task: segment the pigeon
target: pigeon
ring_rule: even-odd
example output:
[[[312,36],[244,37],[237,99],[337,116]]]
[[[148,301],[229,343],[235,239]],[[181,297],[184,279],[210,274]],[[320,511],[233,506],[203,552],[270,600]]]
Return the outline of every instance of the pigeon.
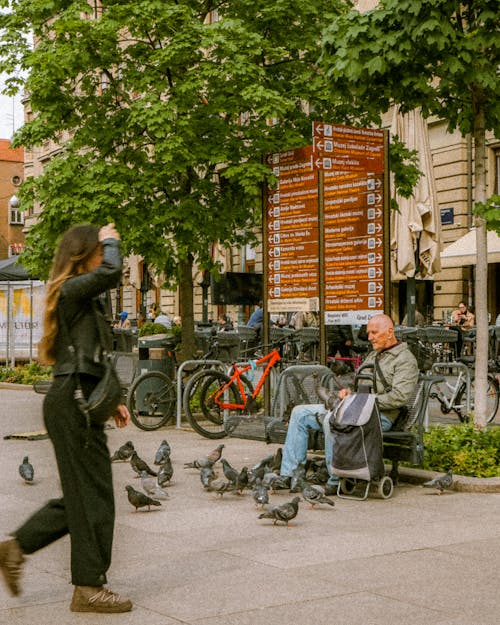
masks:
[[[300,484],[302,496],[304,500],[311,504],[312,509],[319,504],[327,504],[333,507],[335,504],[333,500],[329,498],[325,495],[325,489],[320,485],[311,484],[305,480],[301,480]]]
[[[127,485],[126,488],[128,495],[128,499],[131,504],[135,507],[136,513],[139,508],[148,506],[148,512],[151,508],[151,505],[158,506],[162,505],[160,501],[156,500],[141,492],[134,489],[131,485]]]
[[[285,476],[281,476],[274,472],[268,472],[264,474],[262,480],[262,484],[268,488],[273,491],[287,489],[290,487],[290,479]]]
[[[143,489],[146,493],[148,495],[159,500],[164,500],[169,497],[168,493],[164,490],[160,486],[155,478],[148,475],[146,471],[141,471],[141,484]]]
[[[327,410],[330,411],[334,409],[339,402],[337,395],[337,391],[332,391],[329,389],[320,385],[319,381],[319,377],[317,373],[313,374],[314,382],[314,389],[318,397],[324,405]]]
[[[453,484],[453,477],[452,470],[449,470],[447,473],[437,477],[423,484],[424,487],[432,488],[436,488],[440,494],[445,490],[450,489]]]
[[[275,525],[279,522],[281,522],[288,526],[290,521],[296,517],[298,512],[300,497],[296,496],[293,500],[281,505],[272,507],[268,510],[260,514],[258,518],[261,519],[268,518],[273,519],[273,524]]]
[[[158,473],[157,480],[160,487],[164,487],[169,484],[172,478],[174,472],[170,457],[168,456],[160,466]]]
[[[232,484],[237,485],[238,479],[238,471],[235,470],[225,458],[221,458],[221,462],[223,466],[223,472],[227,480]]]
[[[273,459],[270,465],[271,471],[279,472],[281,468],[282,459],[283,455],[282,449],[281,447],[277,449],[277,450],[273,457]]]
[[[200,469],[204,467],[212,466],[214,464],[220,459],[222,454],[222,450],[225,446],[224,444],[220,444],[220,445],[207,455],[196,459],[190,462],[184,463],[184,468],[195,468]]]
[[[290,492],[292,493],[296,492],[300,492],[300,480],[305,477],[305,466],[301,464],[293,471],[290,482]]]
[[[127,441],[126,443],[119,447],[119,448],[111,457],[111,462],[115,462],[120,461],[124,462],[129,460],[134,450],[134,446],[131,441]]]
[[[26,484],[32,484],[34,479],[34,469],[33,465],[29,461],[28,456],[25,456],[21,465],[19,465],[19,473],[22,478]]]
[[[204,467],[200,469],[200,479],[202,484],[204,488],[208,489],[211,481],[217,478],[217,476],[213,468],[214,467]]]
[[[249,484],[254,484],[257,478],[263,479],[264,475],[269,472],[271,472],[271,465],[273,464],[273,460],[274,456],[272,455],[263,459],[258,463],[252,467],[248,470]]]
[[[238,475],[237,482],[237,486],[240,493],[247,487],[249,482],[248,475],[248,467],[244,466],[240,471]]]
[[[150,468],[145,461],[140,458],[135,450],[132,453],[130,460],[130,463],[133,469],[137,474],[138,477],[140,477],[142,471],[146,471],[150,475],[156,477],[157,473]]]
[[[171,448],[169,444],[165,438],[161,443],[155,455],[154,464],[157,465],[161,465],[166,459],[170,457],[171,452]]]
[[[268,488],[262,482],[260,478],[257,478],[254,486],[252,491],[252,495],[256,505],[260,505],[262,507],[269,502],[269,495]]]
[[[224,478],[220,477],[222,478],[214,479],[210,480],[207,489],[208,491],[216,493],[222,497],[225,492],[233,492],[236,490],[236,486]]]

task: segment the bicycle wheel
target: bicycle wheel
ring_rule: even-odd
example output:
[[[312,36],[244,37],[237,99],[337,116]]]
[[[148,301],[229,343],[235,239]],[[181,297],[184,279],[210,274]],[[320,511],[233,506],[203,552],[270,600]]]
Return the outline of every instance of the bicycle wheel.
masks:
[[[204,370],[194,375],[187,384],[184,395],[184,406],[189,422],[195,431],[206,438],[217,439],[228,436],[224,426],[224,419],[242,415],[244,411],[238,410],[221,409],[213,400],[213,395],[231,380],[228,376],[220,371],[212,370]],[[241,396],[237,384],[233,383],[228,387],[226,401],[229,403],[242,403]],[[245,393],[250,396],[254,390],[249,381],[242,377],[242,381],[245,387]]]
[[[131,414],[131,418],[134,424],[141,429],[146,430],[155,430],[165,425],[175,415],[176,398],[176,394],[174,385],[170,379],[163,373],[159,371],[151,371],[142,375],[134,382],[128,395],[127,405]]]
[[[494,376],[488,375],[487,401],[486,418],[486,422],[489,423],[494,419],[498,410],[499,402],[500,398],[499,393],[500,391],[498,382]],[[460,415],[458,410],[457,412],[460,420],[465,422],[469,420],[468,416],[465,414],[466,396],[466,384],[464,383],[459,390],[457,394],[457,398],[456,402],[464,407]],[[475,390],[474,379],[471,379],[471,387],[470,391],[471,409],[474,410],[474,402]]]

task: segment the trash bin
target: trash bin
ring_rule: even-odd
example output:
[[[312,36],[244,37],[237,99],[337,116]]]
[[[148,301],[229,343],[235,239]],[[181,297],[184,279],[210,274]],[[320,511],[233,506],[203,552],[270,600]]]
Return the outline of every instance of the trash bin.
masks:
[[[238,360],[240,351],[240,337],[236,331],[217,332],[218,348],[218,358],[224,362],[234,362]]]
[[[133,348],[134,340],[134,335],[132,329],[114,328],[113,327],[114,346],[114,350],[120,352],[131,352]]]
[[[175,376],[175,354],[174,349],[176,345],[176,338],[171,334],[164,333],[147,336],[139,337],[138,342],[139,353],[138,368],[138,374],[140,375],[148,371],[160,370],[173,380]]]

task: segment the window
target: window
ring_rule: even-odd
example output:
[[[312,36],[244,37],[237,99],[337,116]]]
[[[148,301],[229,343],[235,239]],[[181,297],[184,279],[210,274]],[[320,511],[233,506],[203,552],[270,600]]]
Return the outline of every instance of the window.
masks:
[[[12,225],[24,225],[24,216],[23,212],[19,210],[20,203],[18,199],[14,194],[9,201],[9,223]]]
[[[10,208],[10,222],[8,222],[12,225],[23,225],[24,223],[24,216],[23,212],[14,208]]]

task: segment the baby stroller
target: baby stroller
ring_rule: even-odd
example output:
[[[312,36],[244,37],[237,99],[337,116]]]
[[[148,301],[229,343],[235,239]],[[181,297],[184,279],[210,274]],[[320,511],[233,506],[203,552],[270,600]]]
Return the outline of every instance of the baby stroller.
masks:
[[[377,405],[375,395],[368,392],[357,392],[346,397],[330,414],[329,421],[333,439],[333,458],[332,467],[333,471],[340,479],[337,493],[339,497],[352,499],[363,500],[367,498],[371,486],[376,486],[378,494],[384,499],[391,497],[394,485],[391,477],[385,475],[385,469],[383,459],[383,442],[379,411]]]

